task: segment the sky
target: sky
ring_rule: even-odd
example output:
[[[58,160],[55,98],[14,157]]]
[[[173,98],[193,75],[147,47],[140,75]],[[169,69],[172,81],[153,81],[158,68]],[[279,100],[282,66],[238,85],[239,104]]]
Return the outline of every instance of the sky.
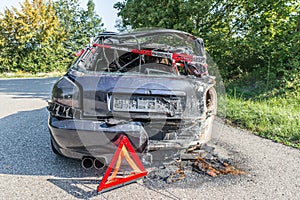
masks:
[[[109,31],[117,31],[115,27],[114,27],[116,19],[117,19],[117,9],[116,11],[113,7],[114,3],[118,2],[120,0],[94,0],[95,6],[96,6],[95,10],[97,14],[101,17],[102,17],[102,21],[104,24],[104,28],[108,29],[106,30]],[[11,8],[13,6],[17,8],[21,7],[20,6],[19,3],[23,3],[25,1],[23,0],[0,0],[0,12],[3,12],[6,7],[9,8]],[[83,8],[86,8],[86,3],[87,5],[88,0],[79,0],[80,4]]]

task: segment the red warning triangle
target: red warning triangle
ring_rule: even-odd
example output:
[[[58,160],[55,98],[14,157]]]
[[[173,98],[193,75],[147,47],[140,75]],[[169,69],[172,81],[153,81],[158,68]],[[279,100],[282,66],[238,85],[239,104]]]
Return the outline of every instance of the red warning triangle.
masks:
[[[122,185],[126,183],[145,176],[147,175],[147,172],[142,164],[133,147],[128,138],[124,135],[123,134],[120,138],[120,142],[118,147],[112,159],[108,168],[105,173],[101,182],[98,187],[98,192],[100,192],[104,190],[112,187],[116,187]],[[125,177],[116,176],[120,168],[122,161],[124,157],[133,170],[130,175],[129,175]],[[110,172],[114,169],[113,173]],[[111,175],[109,178],[110,173]]]

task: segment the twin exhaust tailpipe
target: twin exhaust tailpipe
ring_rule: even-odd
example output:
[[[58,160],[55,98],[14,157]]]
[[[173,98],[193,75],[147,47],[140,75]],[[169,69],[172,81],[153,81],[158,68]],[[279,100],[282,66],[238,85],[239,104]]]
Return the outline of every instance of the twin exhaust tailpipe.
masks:
[[[105,158],[101,157],[99,158],[87,157],[83,157],[81,163],[83,168],[86,169],[91,169],[93,167],[98,170],[102,169],[106,166],[106,162]]]

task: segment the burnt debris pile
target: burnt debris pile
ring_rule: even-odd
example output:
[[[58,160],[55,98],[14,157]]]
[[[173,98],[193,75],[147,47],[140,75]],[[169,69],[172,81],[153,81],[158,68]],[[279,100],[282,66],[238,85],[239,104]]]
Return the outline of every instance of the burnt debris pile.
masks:
[[[190,147],[174,162],[165,165],[157,169],[152,170],[144,180],[145,184],[150,184],[154,182],[161,182],[161,184],[170,184],[175,182],[188,181],[188,179],[196,179],[208,177],[215,177],[219,175],[225,174],[240,175],[245,174],[245,172],[233,166],[233,165],[229,159],[220,158],[214,151],[214,148],[205,144]]]

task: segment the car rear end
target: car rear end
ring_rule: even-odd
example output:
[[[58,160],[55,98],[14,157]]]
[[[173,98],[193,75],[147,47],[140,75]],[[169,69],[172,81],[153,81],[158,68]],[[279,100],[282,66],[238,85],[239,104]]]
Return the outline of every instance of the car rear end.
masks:
[[[134,37],[126,35],[116,36],[105,36],[98,38],[95,42],[85,49],[69,72],[54,84],[51,100],[48,107],[50,113],[49,126],[53,147],[58,153],[68,157],[80,159],[87,157],[103,157],[108,160],[115,151],[117,138],[123,134],[127,135],[137,151],[143,153],[161,150],[166,153],[169,149],[173,154],[187,147],[194,141],[198,141],[205,117],[206,108],[205,104],[207,91],[215,84],[214,79],[208,76],[181,74],[188,73],[187,63],[197,60],[199,64],[197,73],[201,73],[204,64],[201,56],[197,55],[195,60],[192,55],[174,53],[165,49],[172,48],[168,45],[163,46],[149,41],[142,40],[144,47],[142,51],[140,43],[136,44],[136,38],[142,34],[142,38],[149,33],[139,33]],[[171,35],[187,37],[197,45],[201,47],[194,38],[181,32],[166,33],[159,31],[150,34],[166,36]],[[161,48],[161,52],[154,48],[150,49],[150,45]],[[187,49],[178,49],[186,52],[193,47],[189,45]],[[179,65],[184,68],[184,73],[177,69]],[[161,160],[168,154],[160,153]],[[176,59],[183,62],[174,63]],[[156,58],[151,60],[148,56]],[[198,50],[199,54],[204,53]],[[112,45],[113,41],[117,45]]]

